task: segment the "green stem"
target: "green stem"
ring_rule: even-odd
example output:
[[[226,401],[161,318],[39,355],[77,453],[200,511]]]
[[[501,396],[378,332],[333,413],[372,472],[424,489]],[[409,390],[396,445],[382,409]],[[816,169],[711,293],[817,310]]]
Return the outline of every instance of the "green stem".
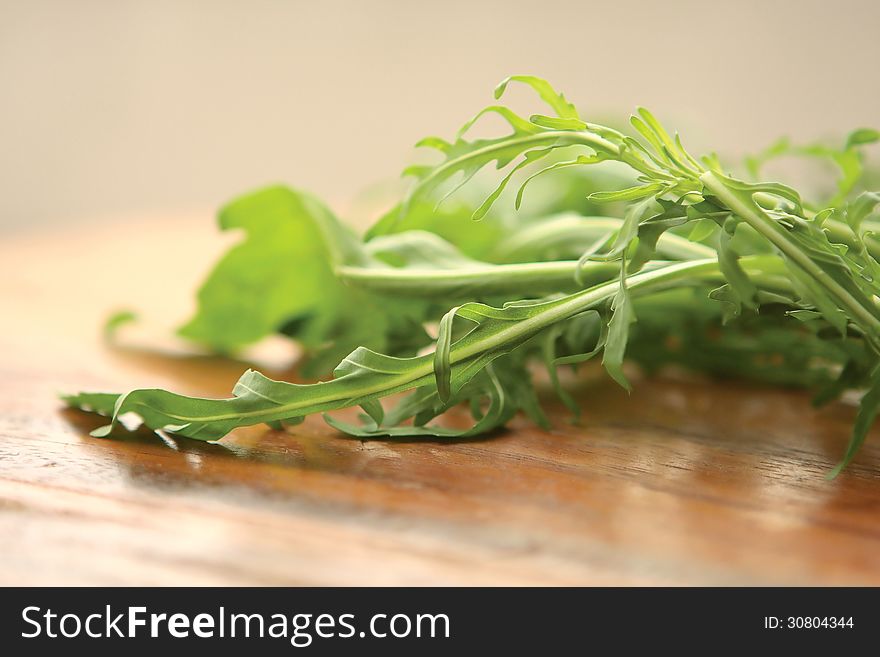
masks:
[[[623,224],[623,219],[601,216],[589,217],[571,214],[547,219],[522,228],[498,244],[492,251],[490,260],[497,262],[516,262],[531,261],[536,253],[563,249],[570,254],[572,250],[582,250],[581,245],[585,243],[591,243],[603,236],[612,234],[619,230]],[[681,260],[690,260],[714,257],[717,252],[712,248],[667,231],[661,235],[657,244],[658,259]]]
[[[344,377],[299,388],[322,391],[319,397],[303,394],[301,399],[265,408],[247,410],[228,406],[236,400],[199,400],[219,412],[198,416],[174,413],[171,408],[164,410],[165,416],[189,423],[231,422],[238,426],[299,417],[303,415],[349,407],[411,388],[433,379],[433,354],[411,359],[411,365],[403,372],[380,375],[373,384],[358,384]],[[507,344],[516,343],[554,324],[606,303],[618,293],[619,281],[613,280],[548,303],[546,308],[526,319],[515,322],[510,327],[479,340],[451,346],[449,360],[452,367],[476,356],[501,349]],[[725,281],[715,258],[674,264],[635,274],[628,278],[627,287],[632,295],[642,295],[679,286],[688,286]],[[779,275],[785,270],[776,256],[751,256],[742,258],[740,262],[757,284],[779,289],[780,281]],[[125,410],[138,411],[136,406]]]
[[[397,294],[419,297],[470,297],[477,298],[514,292],[524,296],[583,289],[574,279],[578,261],[554,261],[546,262],[462,267],[446,270],[433,269],[361,267],[343,266],[336,269],[337,276],[347,283],[381,294]],[[582,266],[581,271],[587,285],[593,285],[609,280],[619,272],[619,263],[591,262]]]
[[[832,278],[829,274],[789,239],[784,228],[765,214],[762,210],[747,193],[740,193],[730,188],[713,172],[707,172],[700,177],[705,187],[732,211],[780,250],[780,252],[808,274],[837,299],[839,304],[872,335],[880,334],[880,320],[875,316],[873,309],[869,309]]]
[[[825,220],[823,227],[836,243],[842,243],[850,248],[855,249],[859,248],[856,235],[848,225],[843,222],[829,218]],[[880,260],[880,243],[869,234],[862,234],[861,240],[870,255],[875,259]],[[876,230],[878,226],[870,226],[869,224],[874,222],[863,222],[862,229],[869,233]]]
[[[526,136],[517,136],[471,151],[460,157],[450,160],[435,168],[419,185],[426,185],[438,178],[442,178],[448,170],[456,170],[460,168],[463,161],[482,158],[484,156],[505,150],[514,145],[521,145],[534,146],[549,143],[553,143],[558,146],[573,145],[584,145],[592,148],[597,151],[605,152],[615,157],[620,157],[621,151],[617,145],[597,135],[586,131],[548,131]]]

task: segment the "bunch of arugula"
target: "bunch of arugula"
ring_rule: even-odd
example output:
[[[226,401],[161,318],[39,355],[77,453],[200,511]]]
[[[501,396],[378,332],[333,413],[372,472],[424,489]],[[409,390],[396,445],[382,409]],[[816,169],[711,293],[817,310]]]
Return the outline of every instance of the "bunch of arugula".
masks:
[[[583,120],[574,106],[539,77],[513,76],[495,88],[499,99],[512,81],[529,86],[551,111],[525,118],[502,104],[487,107],[466,123],[453,142],[430,136],[418,144],[441,152],[442,162],[407,169],[418,180],[408,197],[359,239],[310,194],[281,187],[265,189],[235,201],[220,212],[221,229],[243,229],[247,237],[222,258],[198,294],[199,311],[180,334],[226,353],[277,332],[297,340],[307,350],[306,374],[320,377],[338,360],[331,379],[307,385],[272,380],[251,369],[243,374],[228,399],[197,399],[158,389],[135,390],[124,394],[85,393],[66,397],[67,404],[113,418],[93,435],[108,436],[123,414],[134,413],[152,430],[202,440],[216,440],[239,426],[266,423],[275,428],[296,424],[311,414],[360,405],[364,412],[362,425],[350,425],[325,414],[328,424],[353,436],[470,436],[496,429],[521,410],[541,426],[548,425],[532,384],[532,362],[543,363],[560,398],[576,415],[579,406],[560,383],[557,367],[574,366],[598,355],[609,376],[629,389],[622,367],[625,353],[650,371],[671,362],[702,371],[818,388],[817,401],[828,401],[848,390],[864,391],[847,452],[835,473],[853,458],[880,408],[880,242],[873,237],[880,194],[862,191],[862,146],[880,140],[880,132],[864,129],[852,133],[841,149],[780,142],[747,162],[753,180],[768,161],[784,155],[826,158],[841,170],[833,197],[813,203],[781,183],[744,181],[727,174],[715,155],[697,160],[643,108],[630,120],[636,136]],[[526,167],[513,203],[519,211],[525,190],[544,174],[553,173],[538,209],[507,216],[492,209],[509,184]],[[446,198],[489,165],[508,170],[494,191],[472,203]],[[512,131],[497,138],[469,139],[468,129],[486,113],[500,116]],[[432,422],[449,408],[468,402],[474,423],[466,429],[452,429]],[[603,177],[580,173],[609,164],[617,169]],[[379,400],[409,390],[409,394],[387,409]]]

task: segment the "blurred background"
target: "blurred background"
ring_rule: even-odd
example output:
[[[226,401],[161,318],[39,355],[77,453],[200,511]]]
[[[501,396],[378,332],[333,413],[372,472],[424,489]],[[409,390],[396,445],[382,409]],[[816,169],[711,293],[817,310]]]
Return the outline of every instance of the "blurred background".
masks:
[[[843,136],[851,127],[880,125],[880,86],[878,80],[880,3],[870,0],[711,3],[682,0],[659,2],[569,0],[415,3],[398,0],[285,1],[103,0],[0,0],[0,233],[50,227],[59,224],[212,213],[219,204],[251,188],[278,180],[316,192],[345,213],[373,186],[391,178],[412,158],[412,144],[429,133],[450,136],[467,117],[490,101],[493,86],[511,72],[546,76],[589,115],[625,117],[637,105],[649,106],[661,119],[681,129],[693,150],[714,149],[733,157],[761,148],[783,134],[801,140]]]

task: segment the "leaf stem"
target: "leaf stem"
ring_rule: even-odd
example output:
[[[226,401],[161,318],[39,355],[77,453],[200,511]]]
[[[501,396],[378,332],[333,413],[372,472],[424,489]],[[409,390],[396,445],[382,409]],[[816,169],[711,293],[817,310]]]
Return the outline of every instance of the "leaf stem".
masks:
[[[280,386],[302,389],[304,395],[299,399],[263,408],[245,410],[232,406],[229,411],[198,416],[175,414],[169,407],[162,412],[167,416],[188,423],[229,423],[235,427],[275,420],[288,420],[308,414],[353,406],[433,381],[433,354],[411,359],[411,366],[402,372],[374,372],[378,379],[375,383],[358,385],[344,376],[333,380],[306,386],[276,382]],[[546,307],[529,318],[514,322],[510,327],[479,340],[468,340],[466,344],[452,343],[449,358],[451,366],[460,365],[472,358],[514,344],[554,324],[606,303],[618,292],[620,281],[614,280],[547,303]],[[627,282],[628,290],[635,296],[682,285],[689,286],[724,280],[715,258],[678,263],[632,275]],[[743,257],[740,262],[757,283],[776,289],[785,288],[785,279],[779,276],[784,271],[779,257],[763,255]],[[237,398],[224,400],[201,400],[221,408]],[[306,389],[322,392],[318,396],[305,394]],[[137,411],[137,407],[124,409]]]
[[[382,294],[401,294],[420,297],[450,297],[465,296],[477,298],[483,296],[515,292],[524,296],[579,289],[585,287],[577,285],[574,276],[578,268],[578,261],[554,261],[546,262],[459,267],[447,270],[428,268],[359,267],[343,266],[336,269],[338,277],[350,284]],[[590,262],[581,267],[582,277],[592,285],[608,280],[618,272],[619,264],[604,262]]]
[[[855,318],[859,320],[870,335],[877,336],[880,332],[880,319],[870,310],[838,283],[821,267],[789,239],[784,228],[765,214],[747,192],[742,193],[732,189],[715,173],[710,171],[701,175],[700,179],[709,190],[732,211],[769,241],[794,263],[806,272],[835,297],[844,308]]]
[[[460,157],[452,159],[438,166],[423,180],[419,183],[420,187],[428,184],[435,179],[443,177],[448,170],[459,168],[463,161],[479,158],[497,152],[501,152],[513,145],[526,145],[526,147],[544,144],[550,142],[559,142],[553,145],[585,145],[602,152],[606,152],[616,157],[620,156],[620,148],[615,144],[591,132],[562,130],[560,131],[548,131],[526,136],[513,136],[509,139],[499,141],[469,152]]]

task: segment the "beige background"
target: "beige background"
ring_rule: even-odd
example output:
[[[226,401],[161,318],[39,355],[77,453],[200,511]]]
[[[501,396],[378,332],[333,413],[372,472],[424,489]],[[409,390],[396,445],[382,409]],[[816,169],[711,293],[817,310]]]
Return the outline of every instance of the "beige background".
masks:
[[[508,73],[533,72],[551,79],[584,109],[606,116],[643,104],[684,130],[688,144],[739,154],[759,147],[783,133],[806,139],[862,125],[880,125],[880,3],[869,0],[778,2],[663,2],[546,0],[493,2],[316,1],[20,1],[0,0],[0,230],[20,230],[53,223],[210,212],[221,202],[251,187],[280,180],[315,191],[342,208],[370,185],[394,176],[412,156],[411,145],[424,134],[448,134],[489,99],[493,85]]]

